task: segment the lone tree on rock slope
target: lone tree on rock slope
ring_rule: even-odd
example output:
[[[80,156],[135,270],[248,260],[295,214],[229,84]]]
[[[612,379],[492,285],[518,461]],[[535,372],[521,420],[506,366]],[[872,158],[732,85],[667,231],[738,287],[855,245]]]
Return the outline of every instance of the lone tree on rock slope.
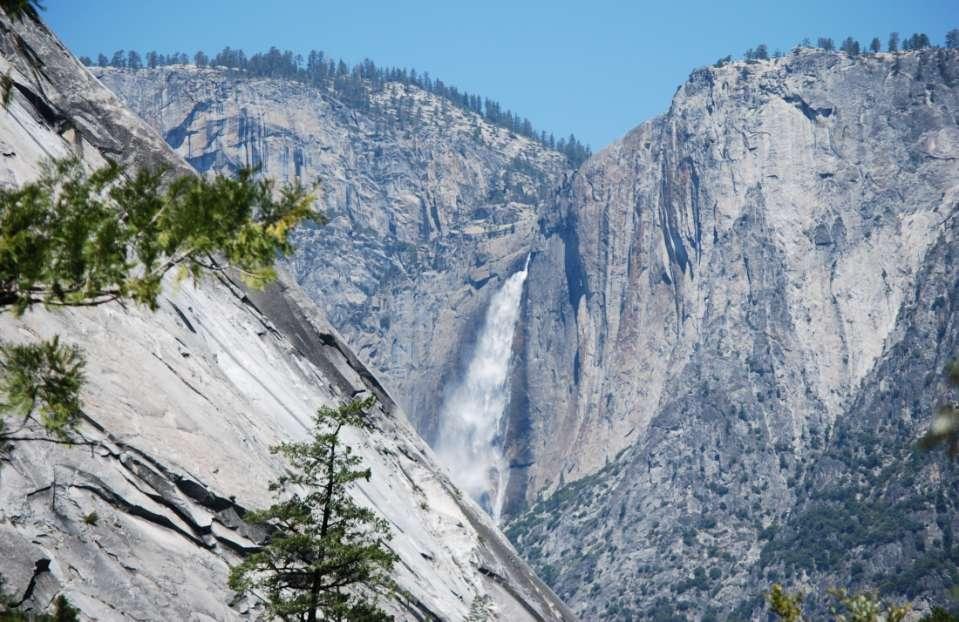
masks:
[[[266,509],[248,514],[243,520],[264,525],[271,532],[264,546],[231,569],[229,586],[239,593],[263,593],[270,613],[284,620],[315,622],[320,612],[323,620],[375,621],[392,619],[375,605],[376,596],[392,589],[389,573],[398,557],[386,547],[390,534],[388,524],[370,510],[359,505],[350,497],[349,489],[357,480],[370,480],[371,473],[343,440],[345,429],[366,427],[366,412],[374,405],[374,398],[350,402],[335,409],[321,407],[315,417],[312,437],[308,442],[280,444],[272,449],[289,461],[293,473],[272,483],[270,487],[276,494],[275,503]]]

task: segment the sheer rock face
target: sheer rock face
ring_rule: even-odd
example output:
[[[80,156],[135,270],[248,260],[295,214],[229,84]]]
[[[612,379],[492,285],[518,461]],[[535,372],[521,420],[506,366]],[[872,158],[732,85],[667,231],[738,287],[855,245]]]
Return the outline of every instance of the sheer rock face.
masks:
[[[370,430],[354,433],[350,440],[374,475],[356,494],[389,521],[394,537],[390,544],[400,557],[395,577],[403,596],[382,602],[399,620],[464,619],[475,603],[486,603],[498,620],[573,619],[563,605],[529,570],[486,516],[451,485],[391,397],[296,286],[282,283],[262,293],[245,292],[225,276],[194,285],[168,283],[157,312],[117,305],[51,312],[35,309],[20,318],[0,315],[0,335],[6,341],[30,341],[55,335],[84,349],[88,364],[79,447],[40,441],[18,441],[0,463],[0,547],[5,588],[28,611],[44,610],[56,595],[63,592],[87,619],[233,620],[262,618],[262,609],[255,601],[236,598],[226,587],[228,567],[264,535],[240,519],[245,509],[269,503],[268,482],[282,474],[285,466],[268,448],[277,442],[305,438],[315,408],[372,392],[380,402],[370,417]],[[16,82],[10,105],[0,112],[0,184],[19,185],[35,177],[45,158],[78,155],[93,168],[113,157],[131,167],[164,164],[186,174],[191,169],[79,64],[44,27],[30,21],[12,22],[0,13],[0,70]],[[40,434],[28,425],[21,436]]]
[[[942,365],[954,356],[955,222],[959,189],[959,51],[927,50],[915,53],[858,57],[805,51],[775,60],[699,70],[677,91],[668,114],[644,124],[587,162],[574,176],[559,210],[544,219],[545,250],[531,260],[514,394],[512,451],[517,466],[510,483],[517,508],[537,494],[590,474],[513,524],[511,534],[584,618],[630,609],[648,614],[660,598],[687,600],[701,616],[709,603],[725,611],[786,571],[778,567],[759,531],[783,522],[781,560],[791,548],[829,549],[808,530],[823,517],[796,522],[825,489],[838,495],[893,464],[907,463],[912,441],[929,421]],[[927,489],[940,477],[932,464],[915,474],[916,490],[900,489],[888,503],[914,498],[918,505],[902,512],[929,528]],[[844,551],[831,560],[796,566],[816,580],[840,585],[858,553]],[[902,533],[876,573],[915,561],[911,532]],[[865,567],[876,561],[878,537],[863,539]],[[878,520],[864,509],[849,514],[849,522]],[[945,582],[932,579],[917,590],[929,596]],[[859,565],[861,585],[881,583]],[[849,450],[853,438],[871,438],[862,450]],[[700,583],[692,572],[717,568]],[[872,437],[862,436],[865,421],[873,422]]]
[[[937,486],[956,487],[933,456],[912,458],[911,447],[944,390],[937,372],[955,353],[955,213],[959,192],[959,58],[949,49],[850,57],[806,50],[781,59],[699,70],[679,89],[667,114],[640,126],[568,177],[524,146],[528,165],[508,165],[522,182],[510,200],[473,205],[494,186],[468,194],[515,155],[518,143],[481,126],[483,151],[457,111],[428,113],[424,125],[403,132],[300,86],[181,67],[134,73],[98,69],[100,75],[202,170],[260,161],[273,176],[321,175],[336,234],[308,233],[293,270],[365,356],[387,372],[429,436],[442,387],[494,286],[534,247],[515,346],[507,442],[512,471],[508,506],[513,540],[584,618],[654,617],[653,612],[704,617],[712,609],[748,618],[759,610],[755,596],[774,579],[820,588],[843,583],[918,598],[920,607],[944,594],[956,512],[951,499],[936,499]],[[312,248],[337,248],[336,258],[316,268]],[[920,588],[908,595],[897,577],[909,575]],[[314,135],[330,149],[296,147]],[[380,233],[364,238],[364,222]],[[345,292],[352,307],[334,301]]]
[[[298,252],[289,264],[292,274],[366,362],[376,368],[427,440],[436,434],[436,417],[448,382],[459,377],[489,298],[509,275],[521,267],[536,236],[538,216],[552,203],[553,189],[567,172],[564,157],[531,141],[515,136],[420,89],[392,83],[375,95],[371,106],[346,105],[330,95],[294,81],[252,78],[223,70],[179,66],[135,71],[95,68],[98,77],[165,136],[170,145],[200,171],[230,172],[243,165],[257,165],[273,179],[319,181],[320,205],[332,221],[326,227],[302,231],[297,240]]]

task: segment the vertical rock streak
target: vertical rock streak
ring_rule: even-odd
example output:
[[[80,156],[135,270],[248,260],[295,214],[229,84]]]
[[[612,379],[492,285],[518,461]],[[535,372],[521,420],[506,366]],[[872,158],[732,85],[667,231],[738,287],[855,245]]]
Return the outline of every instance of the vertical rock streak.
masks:
[[[454,481],[486,509],[498,521],[509,471],[502,449],[503,417],[508,398],[508,377],[514,333],[519,314],[522,294],[527,275],[527,266],[509,277],[492,298],[486,312],[483,325],[464,377],[446,398],[441,411],[440,428],[435,449],[440,459],[449,470]]]

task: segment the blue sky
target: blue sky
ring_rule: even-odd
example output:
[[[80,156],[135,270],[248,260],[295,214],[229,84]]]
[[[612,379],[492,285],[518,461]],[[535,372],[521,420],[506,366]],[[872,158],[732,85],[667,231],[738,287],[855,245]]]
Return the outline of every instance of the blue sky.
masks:
[[[644,120],[666,111],[673,93],[693,69],[764,42],[772,49],[788,50],[804,37],[831,36],[837,41],[851,34],[866,44],[876,35],[885,43],[888,32],[925,32],[939,45],[948,29],[959,26],[959,0],[822,0],[714,2],[616,2],[609,0],[530,2],[489,0],[383,1],[341,0],[335,3],[316,0],[44,0],[44,18],[76,54],[92,56],[120,49],[215,52],[227,45],[252,53],[273,46],[303,52],[317,48],[354,63],[368,56],[378,64],[412,67],[467,90],[496,100],[531,120],[536,127],[564,135],[572,132],[598,150]]]

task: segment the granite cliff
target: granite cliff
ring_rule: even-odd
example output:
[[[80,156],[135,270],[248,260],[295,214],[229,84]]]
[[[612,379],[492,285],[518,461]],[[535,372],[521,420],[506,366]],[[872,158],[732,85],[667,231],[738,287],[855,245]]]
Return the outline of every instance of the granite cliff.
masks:
[[[642,125],[588,161],[573,177],[556,210],[543,217],[544,250],[532,256],[512,388],[512,437],[511,499],[518,504],[554,493],[511,524],[509,532],[524,553],[585,619],[758,615],[761,591],[776,579],[816,590],[843,584],[917,599],[920,607],[942,600],[952,581],[955,476],[942,457],[916,454],[914,442],[931,420],[934,404],[946,396],[941,370],[957,353],[955,239],[959,186],[959,51],[929,48],[919,52],[858,56],[801,49],[780,59],[697,69],[677,92],[667,114]]]
[[[118,304],[59,312],[32,310],[21,318],[0,315],[0,335],[7,341],[27,341],[59,334],[65,342],[82,346],[88,358],[88,383],[83,392],[84,416],[76,446],[40,441],[18,441],[0,462],[0,547],[5,588],[27,612],[44,610],[56,594],[65,594],[86,619],[230,620],[260,618],[261,604],[235,598],[226,587],[227,567],[258,542],[259,534],[242,520],[245,509],[264,506],[271,499],[267,484],[286,468],[268,449],[278,441],[304,438],[314,409],[360,395],[376,395],[379,404],[371,416],[371,431],[355,433],[350,440],[374,475],[359,487],[358,498],[389,521],[397,556],[397,597],[384,604],[399,620],[463,620],[470,614],[504,620],[574,619],[566,608],[527,568],[492,522],[451,484],[390,394],[295,285],[286,279],[264,292],[248,292],[225,276],[196,284],[167,282],[158,312]],[[11,100],[0,113],[0,184],[17,185],[33,179],[46,159],[76,156],[92,168],[114,159],[128,168],[166,166],[183,175],[193,170],[81,65],[43,25],[29,18],[14,22],[0,12],[0,71],[12,81]]]
[[[553,204],[554,190],[569,172],[565,157],[535,142],[515,135],[414,86],[389,82],[365,107],[347,105],[334,95],[292,80],[250,77],[239,71],[181,65],[133,71],[113,68],[92,68],[99,78],[166,138],[170,145],[200,172],[230,173],[243,166],[257,166],[272,179],[320,181],[321,206],[330,219],[329,226],[299,233],[297,254],[289,263],[290,272],[362,358],[375,368],[427,440],[435,441],[439,413],[447,387],[462,375],[490,298],[510,275],[520,269],[536,237],[539,216]]]
[[[914,441],[929,423],[934,404],[947,396],[940,369],[956,355],[955,220],[959,188],[959,52],[940,49],[856,56],[801,48],[780,59],[734,63],[696,70],[678,90],[667,114],[643,124],[570,173],[556,154],[496,129],[408,86],[387,89],[375,115],[357,111],[295,83],[249,78],[222,70],[173,67],[133,72],[99,68],[97,74],[201,170],[226,170],[254,162],[276,177],[322,177],[336,233],[303,232],[307,243],[291,264],[294,274],[370,364],[382,371],[427,438],[436,443],[438,395],[463,372],[484,308],[531,251],[513,347],[503,442],[509,470],[503,508],[513,542],[584,619],[738,619],[759,616],[759,592],[776,579],[818,590],[838,583],[915,599],[920,609],[940,600],[953,582],[956,479],[937,456],[914,454]],[[390,120],[401,101],[418,102],[421,123],[403,129]],[[328,269],[315,253],[332,248],[339,258]]]

